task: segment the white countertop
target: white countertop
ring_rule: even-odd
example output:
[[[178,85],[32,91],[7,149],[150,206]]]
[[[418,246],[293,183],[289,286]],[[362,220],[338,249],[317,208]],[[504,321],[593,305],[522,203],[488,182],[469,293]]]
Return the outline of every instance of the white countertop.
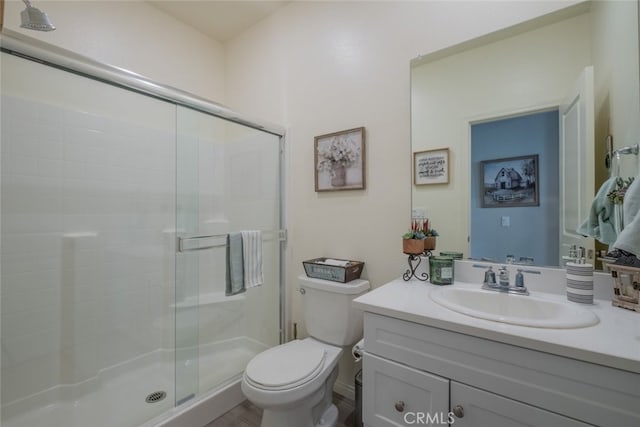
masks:
[[[596,325],[584,328],[568,329],[553,329],[526,327],[491,321],[463,315],[443,307],[431,300],[429,293],[440,286],[414,280],[408,282],[398,279],[361,296],[354,300],[354,306],[365,311],[412,322],[536,350],[633,372],[640,373],[640,313],[612,306],[609,300],[595,300],[593,305],[579,305],[594,312],[601,321]],[[531,295],[572,304],[562,295],[534,291],[530,289]],[[457,282],[453,286],[479,289],[481,285]],[[514,298],[528,298],[525,296],[513,295]]]

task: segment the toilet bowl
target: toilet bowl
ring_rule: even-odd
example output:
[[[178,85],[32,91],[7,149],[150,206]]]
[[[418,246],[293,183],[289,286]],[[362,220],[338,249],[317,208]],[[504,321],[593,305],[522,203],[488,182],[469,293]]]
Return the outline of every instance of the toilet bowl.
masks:
[[[255,356],[248,364],[243,375],[241,386],[244,395],[255,405],[263,409],[262,427],[333,427],[337,424],[338,410],[332,403],[332,390],[338,375],[338,362],[345,346],[353,345],[362,335],[362,313],[351,307],[351,301],[369,289],[369,283],[363,279],[344,284],[299,276],[306,325],[311,337],[286,343],[269,349]]]
[[[334,411],[337,420],[337,409],[331,408],[331,401],[324,402],[323,398],[327,396],[331,397],[331,391],[337,377],[337,364],[342,352],[341,348],[322,343],[311,338],[295,340],[262,352],[250,361],[244,373],[241,386],[244,394],[253,404],[263,409],[262,427],[298,427],[333,426],[336,422],[330,423]],[[320,418],[323,423],[317,424],[315,418]]]

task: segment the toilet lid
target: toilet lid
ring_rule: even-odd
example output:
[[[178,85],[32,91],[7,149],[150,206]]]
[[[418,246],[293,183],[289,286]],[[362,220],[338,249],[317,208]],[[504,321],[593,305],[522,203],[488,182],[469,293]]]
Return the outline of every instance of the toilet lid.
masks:
[[[296,340],[267,350],[254,357],[246,367],[245,374],[251,382],[263,388],[274,389],[288,389],[307,382],[319,374],[322,370],[326,354],[325,350],[321,347],[305,341]]]

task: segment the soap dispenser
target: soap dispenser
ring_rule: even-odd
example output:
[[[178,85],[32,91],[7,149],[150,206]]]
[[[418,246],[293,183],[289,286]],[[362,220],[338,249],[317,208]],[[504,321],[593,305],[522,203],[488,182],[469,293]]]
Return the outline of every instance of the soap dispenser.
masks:
[[[593,265],[585,262],[585,248],[581,247],[577,250],[575,262],[567,262],[566,267],[566,285],[567,299],[573,302],[587,304],[593,304]]]

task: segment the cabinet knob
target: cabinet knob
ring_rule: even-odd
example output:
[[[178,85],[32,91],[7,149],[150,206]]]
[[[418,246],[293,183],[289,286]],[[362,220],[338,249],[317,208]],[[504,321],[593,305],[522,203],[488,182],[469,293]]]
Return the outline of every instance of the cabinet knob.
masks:
[[[452,408],[452,413],[458,418],[463,418],[464,416],[464,410],[462,406],[461,405],[457,405]]]
[[[403,412],[405,408],[405,402],[401,401],[397,401],[394,406],[395,406],[395,409],[399,412]]]

